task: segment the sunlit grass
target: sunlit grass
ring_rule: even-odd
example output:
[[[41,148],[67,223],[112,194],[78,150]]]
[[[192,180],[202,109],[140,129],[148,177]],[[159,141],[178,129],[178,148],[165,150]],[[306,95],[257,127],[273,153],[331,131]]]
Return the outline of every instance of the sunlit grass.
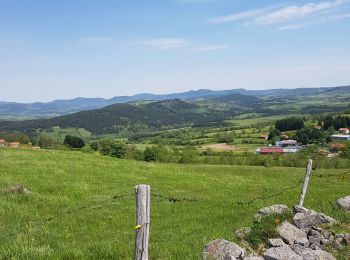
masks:
[[[211,240],[219,238],[234,240],[234,232],[237,228],[251,224],[254,215],[259,208],[276,203],[284,203],[291,206],[298,202],[299,189],[288,190],[281,195],[264,201],[260,200],[242,207],[237,202],[247,201],[257,196],[270,195],[298,182],[304,176],[304,168],[274,168],[243,166],[218,166],[196,165],[157,164],[115,159],[94,154],[66,151],[31,151],[7,149],[0,149],[0,189],[20,183],[32,191],[29,196],[1,194],[0,205],[0,238],[15,231],[15,235],[0,240],[0,257],[7,258],[47,259],[51,258],[130,259],[133,255],[133,249],[135,218],[135,201],[134,196],[117,200],[105,200],[119,194],[133,194],[134,185],[143,183],[150,184],[153,193],[161,194],[165,197],[192,198],[198,201],[170,202],[166,200],[161,201],[156,197],[152,197],[151,218],[150,254],[151,259],[198,259],[205,244]],[[340,219],[346,223],[350,223],[349,216],[333,207],[337,198],[349,194],[350,176],[344,179],[333,177],[312,177],[304,206],[318,210]],[[85,206],[86,209],[57,217],[51,221],[39,225],[43,220]],[[317,170],[317,174],[340,173],[345,170]]]

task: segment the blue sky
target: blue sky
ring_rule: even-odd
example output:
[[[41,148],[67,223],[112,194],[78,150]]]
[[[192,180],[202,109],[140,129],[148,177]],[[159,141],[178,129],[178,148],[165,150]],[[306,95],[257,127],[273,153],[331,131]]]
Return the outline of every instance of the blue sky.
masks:
[[[0,100],[27,102],[79,97],[108,97],[146,92],[157,93],[170,93],[202,88],[217,89],[231,89],[235,88],[258,89],[333,86],[350,84],[350,0],[307,1],[237,0],[52,0],[0,0]]]

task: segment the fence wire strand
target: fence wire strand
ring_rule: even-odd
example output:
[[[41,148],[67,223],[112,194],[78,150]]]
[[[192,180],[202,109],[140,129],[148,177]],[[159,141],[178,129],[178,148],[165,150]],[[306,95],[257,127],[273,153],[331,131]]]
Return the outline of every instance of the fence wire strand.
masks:
[[[199,200],[195,198],[178,197],[170,196],[165,196],[158,193],[151,193],[151,196],[158,198],[160,202],[165,201],[176,203],[177,202],[182,202],[186,201],[191,202],[196,202]]]
[[[84,205],[76,208],[71,209],[55,215],[47,218],[35,224],[30,226],[30,228],[38,230],[42,228],[46,224],[54,220],[68,216],[81,211],[96,208],[108,202],[112,201],[116,201],[121,199],[135,196],[135,193],[128,193],[124,194],[118,194],[103,200],[97,201],[88,205]],[[151,193],[151,196],[159,198],[159,201],[167,201],[175,203],[178,202],[182,202],[186,201],[193,202],[199,201],[197,199],[182,197],[165,196],[158,193]],[[17,235],[26,232],[23,228],[18,230],[14,231],[0,237],[0,241]]]
[[[115,195],[109,198],[92,203],[88,205],[86,205],[71,209],[53,216],[47,218],[43,220],[38,223],[31,226],[30,227],[34,229],[39,229],[45,225],[46,224],[56,219],[64,217],[84,210],[96,208],[98,206],[102,206],[106,203],[112,201],[117,201],[117,200],[125,198],[134,196],[134,193],[127,193],[129,194],[125,194]],[[21,230],[14,231],[7,234],[3,236],[0,236],[0,240],[4,240],[10,237],[12,237],[16,235],[21,233],[25,233],[25,230],[21,229]]]
[[[333,173],[327,174],[315,174],[311,176],[320,177],[338,177],[343,178],[348,174],[350,173],[350,170],[347,171],[339,174],[331,174]]]
[[[278,192],[270,195],[264,196],[259,196],[247,201],[238,201],[237,204],[241,206],[249,205],[258,200],[266,200],[271,198],[276,197],[280,195],[286,191],[289,190],[296,188],[301,184],[303,183],[303,179],[300,179],[295,185],[289,186],[288,186],[284,188]]]
[[[56,219],[60,218],[85,210],[95,208],[99,206],[103,206],[103,204],[111,201],[116,201],[121,199],[130,197],[134,196],[134,193],[128,193],[124,194],[118,194],[106,199],[102,200],[86,205],[71,209],[53,216],[47,218],[43,220],[38,223],[31,226],[31,228],[38,229],[42,227],[46,224]],[[237,204],[243,207],[251,204],[258,200],[265,200],[270,199],[276,197],[280,195],[288,190],[295,189],[303,183],[303,179],[300,179],[296,184],[289,186],[285,187],[276,193],[270,195],[264,196],[259,196],[249,200],[245,201],[238,201]],[[183,202],[196,202],[199,200],[195,198],[178,197],[170,196],[165,196],[161,194],[156,192],[152,192],[151,196],[159,199],[159,202],[167,201],[172,203]],[[314,174],[311,176],[320,177],[336,177],[345,178],[346,175],[350,173],[350,170],[340,174]],[[4,240],[11,237],[21,233],[25,233],[24,229],[14,231],[2,236],[0,236],[0,240]]]
[[[271,198],[276,197],[280,195],[286,191],[292,189],[296,188],[301,184],[303,183],[303,179],[300,179],[295,185],[289,186],[284,188],[278,192],[274,194],[261,197],[256,197],[250,200],[246,201],[241,201],[237,202],[238,205],[243,206],[245,205],[249,205],[258,200],[266,200]],[[350,173],[350,170],[347,171],[339,174],[313,174],[310,176],[317,177],[338,177],[342,179],[344,179],[346,175]]]

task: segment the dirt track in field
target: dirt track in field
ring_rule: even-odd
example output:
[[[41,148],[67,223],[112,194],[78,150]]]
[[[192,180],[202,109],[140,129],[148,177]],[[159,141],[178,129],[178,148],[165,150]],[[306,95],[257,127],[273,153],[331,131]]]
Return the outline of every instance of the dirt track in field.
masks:
[[[206,150],[210,149],[212,150],[229,151],[233,151],[237,149],[234,145],[230,145],[225,143],[218,143],[220,144],[215,144],[205,145],[199,148],[201,150]]]

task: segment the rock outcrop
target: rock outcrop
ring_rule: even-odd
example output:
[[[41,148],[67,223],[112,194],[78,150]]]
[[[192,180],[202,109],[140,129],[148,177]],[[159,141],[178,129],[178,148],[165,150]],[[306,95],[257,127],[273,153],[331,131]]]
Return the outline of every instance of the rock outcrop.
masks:
[[[309,260],[336,260],[336,258],[329,253],[323,250],[315,250],[298,245],[294,245],[290,247],[296,254],[302,257],[302,259]]]
[[[341,208],[347,211],[350,211],[350,195],[345,197],[344,197],[337,200],[337,205]]]
[[[241,259],[243,258],[245,254],[245,250],[241,248],[241,247],[234,243],[223,239],[220,239],[209,242],[205,247],[203,253],[203,259],[210,260],[214,259],[219,260],[230,260]]]
[[[301,207],[297,206],[294,206],[293,210],[294,210],[295,214],[293,218],[294,224],[299,228],[306,228],[314,226],[318,226],[322,224],[335,224],[336,220],[322,213],[319,213],[315,211]]]
[[[285,245],[286,246],[278,247],[273,247],[266,250],[263,256],[265,260],[303,260],[303,258],[295,253],[289,246]]]
[[[297,244],[307,247],[309,246],[309,241],[308,241],[306,233],[295,226],[286,221],[285,220],[282,224],[277,227],[277,231],[279,235],[283,240],[285,242],[290,245]]]
[[[258,219],[262,217],[271,215],[276,214],[285,214],[291,212],[291,211],[288,207],[288,206],[281,204],[277,204],[267,207],[261,208],[255,216]]]
[[[262,243],[257,250],[263,256],[258,256],[257,252],[253,250],[247,239],[249,233],[253,232],[251,227],[244,227],[237,230],[235,234],[240,240],[240,246],[234,243],[222,239],[211,241],[205,248],[203,252],[203,258],[207,260],[211,259],[224,260],[234,260],[232,259],[246,260],[337,260],[332,254],[326,251],[330,249],[335,250],[340,249],[347,245],[350,245],[350,234],[339,234],[327,229],[327,225],[335,224],[336,220],[322,213],[298,206],[294,206],[293,210],[295,214],[293,218],[294,225],[285,220],[276,229],[279,237],[268,239],[268,245]],[[256,215],[260,224],[263,217],[276,214],[279,215],[290,212],[289,208],[284,205],[275,205],[260,209]],[[349,202],[350,196],[337,200],[338,205],[347,210],[350,207]],[[264,220],[271,221],[269,218]]]
[[[269,239],[268,242],[269,240],[269,245],[273,247],[277,247],[286,245],[282,239],[280,238],[277,238],[273,239]]]

